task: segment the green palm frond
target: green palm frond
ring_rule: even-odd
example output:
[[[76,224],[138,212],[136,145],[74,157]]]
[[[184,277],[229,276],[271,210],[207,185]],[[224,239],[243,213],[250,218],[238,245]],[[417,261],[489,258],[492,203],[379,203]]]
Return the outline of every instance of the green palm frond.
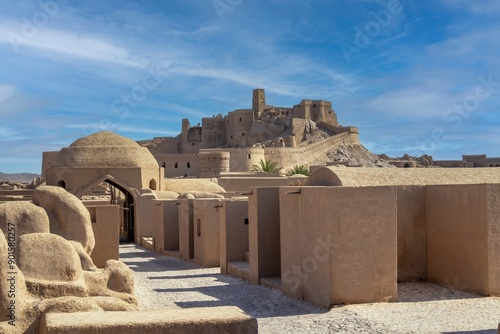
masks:
[[[260,165],[252,165],[251,172],[256,172],[277,173],[279,170],[279,168],[277,168],[277,162],[274,162],[269,160],[267,161],[260,159],[259,164]]]
[[[290,176],[297,174],[301,174],[307,176],[311,175],[310,174],[310,171],[308,167],[304,165],[299,165],[301,166],[295,165],[292,169],[287,172],[287,175]]]

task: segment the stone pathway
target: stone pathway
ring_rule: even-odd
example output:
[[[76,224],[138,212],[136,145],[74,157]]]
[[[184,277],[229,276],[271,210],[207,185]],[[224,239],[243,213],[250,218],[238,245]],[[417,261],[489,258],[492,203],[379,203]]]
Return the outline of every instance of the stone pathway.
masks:
[[[243,280],[220,274],[220,268],[203,269],[192,263],[156,254],[134,244],[121,244],[120,249],[120,259],[134,271],[135,287],[140,309],[206,307],[230,305],[237,306],[258,319],[260,333],[307,333],[311,334],[334,333],[398,333],[497,334],[497,327],[500,320],[500,298],[490,297],[486,298],[425,283],[407,283],[398,285],[400,302],[341,306],[329,310],[287,297],[276,290],[251,284]]]

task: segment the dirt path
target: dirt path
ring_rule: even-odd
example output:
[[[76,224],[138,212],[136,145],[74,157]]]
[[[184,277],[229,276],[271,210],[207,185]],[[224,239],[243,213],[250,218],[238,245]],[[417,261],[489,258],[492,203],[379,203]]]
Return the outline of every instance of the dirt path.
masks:
[[[127,264],[134,272],[136,292],[141,309],[204,307],[231,305],[237,306],[258,319],[260,333],[306,333],[310,334],[323,333],[402,333],[497,334],[497,326],[500,321],[500,298],[486,298],[425,283],[407,283],[398,285],[400,302],[356,305],[333,308],[329,310],[284,296],[278,291],[261,286],[253,285],[245,281],[221,274],[219,268],[203,269],[192,263],[159,255],[132,244],[120,245],[120,260]]]

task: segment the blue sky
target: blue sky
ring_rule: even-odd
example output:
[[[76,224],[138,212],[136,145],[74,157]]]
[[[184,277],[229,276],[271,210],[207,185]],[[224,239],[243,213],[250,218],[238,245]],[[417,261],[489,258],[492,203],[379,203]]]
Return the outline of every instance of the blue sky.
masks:
[[[252,88],[265,88],[268,105],[291,106],[303,99],[322,99],[331,101],[341,124],[359,126],[361,143],[374,152],[393,156],[431,154],[436,159],[460,159],[462,154],[486,153],[491,156],[500,156],[500,48],[500,2],[491,0],[400,0],[266,0],[235,0],[103,1],[49,0],[31,1],[1,0],[0,5],[0,172],[40,172],[42,151],[60,150],[78,138],[100,130],[111,130],[136,140],[179,134],[182,118],[189,118],[194,125],[203,117],[251,106]]]

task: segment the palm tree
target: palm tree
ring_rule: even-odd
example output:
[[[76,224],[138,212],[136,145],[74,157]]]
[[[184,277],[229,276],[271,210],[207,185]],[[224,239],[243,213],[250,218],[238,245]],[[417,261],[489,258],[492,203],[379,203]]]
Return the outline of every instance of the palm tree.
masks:
[[[267,161],[260,159],[259,164],[260,165],[252,165],[251,172],[256,172],[277,173],[279,170],[279,168],[277,168],[277,162]]]
[[[291,176],[297,174],[301,174],[307,176],[311,175],[310,174],[310,171],[308,167],[304,165],[299,165],[301,166],[295,165],[292,169],[287,172],[287,176]]]

